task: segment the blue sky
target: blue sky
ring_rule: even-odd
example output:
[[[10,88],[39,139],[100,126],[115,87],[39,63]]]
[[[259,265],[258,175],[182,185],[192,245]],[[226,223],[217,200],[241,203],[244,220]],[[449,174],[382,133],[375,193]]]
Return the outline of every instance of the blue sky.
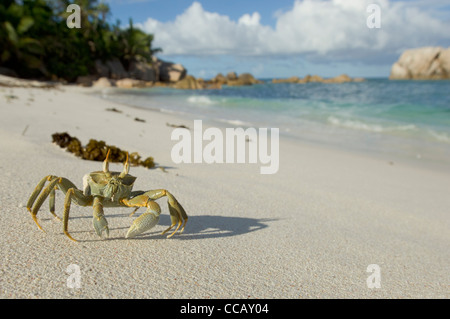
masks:
[[[164,22],[170,21],[174,19],[176,15],[182,14],[195,1],[191,0],[107,0],[113,12],[113,18],[117,18],[126,23],[130,16],[137,22],[144,22],[148,17],[152,17]],[[211,12],[218,12],[229,17],[234,20],[239,19],[242,15],[256,11],[260,13],[262,17],[262,23],[274,25],[276,21],[274,16],[277,11],[289,9],[293,4],[294,0],[275,0],[269,1],[265,0],[208,0],[206,1],[199,1],[205,10]]]
[[[450,5],[447,0],[405,0],[401,1],[381,0],[222,0],[103,0],[111,6],[110,22],[120,19],[123,25],[127,25],[130,16],[138,27],[155,35],[154,45],[164,50],[157,55],[162,59],[183,64],[188,69],[188,73],[198,77],[210,78],[221,72],[235,71],[239,73],[249,72],[260,78],[303,76],[307,74],[317,74],[328,77],[345,73],[351,76],[374,77],[387,77],[393,64],[405,49],[424,46],[450,46]],[[367,28],[367,20],[373,12],[367,12],[367,6],[372,3],[377,4],[380,10],[381,28]]]

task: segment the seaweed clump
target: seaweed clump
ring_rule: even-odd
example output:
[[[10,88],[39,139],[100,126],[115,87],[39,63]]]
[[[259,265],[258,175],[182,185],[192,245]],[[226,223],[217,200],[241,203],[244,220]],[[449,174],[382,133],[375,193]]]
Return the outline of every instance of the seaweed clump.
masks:
[[[78,138],[70,136],[67,132],[62,133],[56,133],[52,134],[52,142],[72,153],[76,156],[86,160],[99,161],[104,161],[106,158],[107,151],[110,150],[110,158],[111,162],[119,162],[121,163],[125,161],[128,152],[121,149],[115,146],[108,145],[103,141],[98,141],[94,139],[90,139],[87,145],[83,146]],[[153,157],[149,157],[141,161],[141,157],[137,152],[129,153],[129,161],[131,166],[143,166],[147,168],[154,168],[155,165]]]

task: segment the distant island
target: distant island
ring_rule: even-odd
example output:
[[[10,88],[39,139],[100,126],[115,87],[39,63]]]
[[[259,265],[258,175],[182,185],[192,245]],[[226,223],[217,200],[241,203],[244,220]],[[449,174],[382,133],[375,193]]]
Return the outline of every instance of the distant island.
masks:
[[[272,83],[296,83],[300,84],[311,83],[337,83],[358,82],[362,82],[366,80],[363,78],[352,78],[350,77],[346,74],[341,74],[341,75],[331,78],[324,78],[320,76],[316,75],[308,75],[303,78],[298,78],[300,77],[295,76],[285,79],[274,79],[273,78]]]

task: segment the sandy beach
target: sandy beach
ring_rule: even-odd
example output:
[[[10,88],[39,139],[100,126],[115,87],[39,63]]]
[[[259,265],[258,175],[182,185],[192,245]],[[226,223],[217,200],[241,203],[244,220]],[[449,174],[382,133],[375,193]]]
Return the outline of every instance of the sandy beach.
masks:
[[[392,158],[353,153],[280,137],[280,165],[277,174],[261,175],[257,164],[174,164],[171,158],[173,128],[165,124],[170,123],[192,127],[194,123],[179,116],[117,104],[88,95],[89,89],[62,86],[49,89],[0,87],[0,298],[450,298],[450,195],[450,169],[436,169],[425,163],[414,165]],[[137,176],[134,190],[165,188],[174,194],[190,216],[185,231],[168,239],[160,233],[171,224],[165,197],[157,201],[162,207],[161,220],[155,228],[135,239],[125,239],[126,232],[135,217],[128,216],[132,209],[110,208],[105,211],[110,227],[110,237],[106,240],[99,238],[92,227],[92,208],[72,205],[69,231],[79,242],[72,242],[63,234],[63,225],[48,212],[48,204],[44,203],[38,216],[45,233],[37,228],[26,208],[27,199],[40,179],[49,174],[66,177],[81,188],[83,174],[101,169],[101,163],[79,159],[50,142],[54,132],[67,132],[85,143],[94,138],[129,151],[136,151],[144,157],[151,156],[167,171],[132,166],[130,174]],[[368,265],[379,265],[381,288],[368,288]],[[68,288],[69,265],[78,265],[80,272],[81,288]],[[61,218],[64,196],[58,191],[56,201],[56,212]],[[121,170],[123,165],[111,164],[112,169]],[[122,113],[105,111],[109,108],[120,109]],[[146,121],[137,123],[136,117]]]

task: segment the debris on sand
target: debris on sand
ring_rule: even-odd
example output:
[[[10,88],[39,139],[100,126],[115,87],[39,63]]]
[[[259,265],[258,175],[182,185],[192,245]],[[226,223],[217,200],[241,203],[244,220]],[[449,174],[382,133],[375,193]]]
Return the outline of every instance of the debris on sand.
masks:
[[[174,124],[166,123],[166,126],[176,128],[184,128],[189,130],[189,127],[188,127],[184,125],[178,125]]]
[[[110,157],[111,162],[124,162],[128,152],[114,146],[108,145],[103,141],[98,141],[91,138],[86,146],[82,146],[80,140],[75,137],[70,136],[67,132],[62,133],[54,133],[52,136],[52,141],[59,146],[74,154],[74,155],[83,159],[95,161],[104,161],[108,150],[110,150]],[[129,161],[131,166],[143,166],[147,168],[155,168],[154,158],[150,157],[146,158],[145,160],[141,160],[141,156],[136,152],[129,153]]]

